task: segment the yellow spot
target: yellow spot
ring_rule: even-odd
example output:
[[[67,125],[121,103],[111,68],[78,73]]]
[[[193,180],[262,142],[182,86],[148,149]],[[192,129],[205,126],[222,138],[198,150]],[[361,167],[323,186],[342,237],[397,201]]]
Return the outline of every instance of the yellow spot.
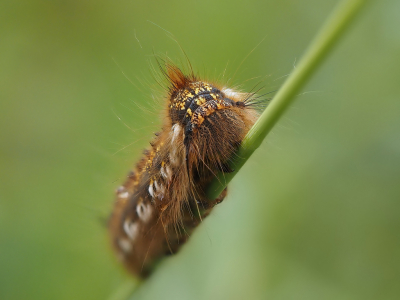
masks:
[[[192,116],[192,112],[190,108],[187,109],[187,114],[190,116]]]
[[[215,94],[213,93],[210,94],[215,101],[217,98]]]
[[[165,166],[165,162],[163,160],[161,163],[161,167],[164,167]]]
[[[206,102],[205,98],[201,97],[199,97],[197,101],[196,99],[196,104],[199,105],[200,105]]]

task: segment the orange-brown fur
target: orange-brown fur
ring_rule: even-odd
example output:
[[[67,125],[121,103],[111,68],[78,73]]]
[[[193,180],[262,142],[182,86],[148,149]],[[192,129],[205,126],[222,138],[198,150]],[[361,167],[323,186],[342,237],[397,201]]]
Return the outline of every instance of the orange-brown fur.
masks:
[[[221,202],[227,191],[217,199],[207,199],[205,192],[207,186],[219,171],[229,171],[227,164],[244,137],[257,118],[257,113],[251,102],[253,95],[229,91],[229,97],[224,94],[222,86],[200,81],[193,73],[185,75],[175,66],[167,64],[164,73],[169,82],[169,88],[167,108],[169,116],[161,131],[152,143],[152,148],[146,151],[134,170],[123,185],[117,191],[117,197],[109,223],[109,229],[113,247],[128,270],[141,277],[148,275],[154,262],[165,255],[176,252],[189,236],[191,232],[211,210],[215,204]]]

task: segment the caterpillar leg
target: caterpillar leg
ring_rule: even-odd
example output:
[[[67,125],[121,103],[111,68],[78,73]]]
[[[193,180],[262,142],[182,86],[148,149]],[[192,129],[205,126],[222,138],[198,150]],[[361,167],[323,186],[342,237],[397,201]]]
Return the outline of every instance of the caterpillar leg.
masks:
[[[227,188],[225,188],[222,193],[221,193],[217,199],[215,199],[215,204],[218,204],[222,202],[226,196],[227,194]]]

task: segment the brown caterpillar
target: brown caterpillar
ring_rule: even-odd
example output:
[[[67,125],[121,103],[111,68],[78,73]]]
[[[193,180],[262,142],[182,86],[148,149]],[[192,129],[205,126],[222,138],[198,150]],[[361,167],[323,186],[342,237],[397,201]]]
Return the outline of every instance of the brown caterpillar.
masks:
[[[151,148],[144,151],[144,155],[123,185],[117,189],[114,210],[109,221],[109,230],[113,247],[127,269],[136,275],[142,277],[149,275],[153,263],[164,255],[177,252],[193,230],[217,203],[221,202],[226,195],[226,191],[217,199],[207,199],[205,192],[207,186],[219,171],[229,172],[228,162],[232,157],[246,134],[258,117],[257,106],[259,99],[254,93],[242,93],[232,89],[202,81],[194,75],[193,70],[186,76],[177,66],[167,63],[163,72],[168,81],[167,121],[151,143]]]

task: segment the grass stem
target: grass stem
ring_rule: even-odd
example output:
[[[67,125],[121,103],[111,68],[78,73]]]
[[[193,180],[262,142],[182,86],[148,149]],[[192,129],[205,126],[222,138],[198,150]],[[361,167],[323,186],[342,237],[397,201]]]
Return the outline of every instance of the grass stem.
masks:
[[[217,198],[227,185],[238,172],[253,153],[261,144],[264,139],[283,114],[289,107],[299,92],[305,85],[313,74],[333,48],[348,29],[350,24],[355,18],[356,14],[360,11],[361,7],[365,4],[366,0],[341,0],[313,40],[296,67],[286,81],[282,86],[266,109],[245,137],[240,148],[238,149],[237,154],[230,164],[231,169],[235,172],[221,174],[209,185],[207,192],[207,196],[211,199]]]

